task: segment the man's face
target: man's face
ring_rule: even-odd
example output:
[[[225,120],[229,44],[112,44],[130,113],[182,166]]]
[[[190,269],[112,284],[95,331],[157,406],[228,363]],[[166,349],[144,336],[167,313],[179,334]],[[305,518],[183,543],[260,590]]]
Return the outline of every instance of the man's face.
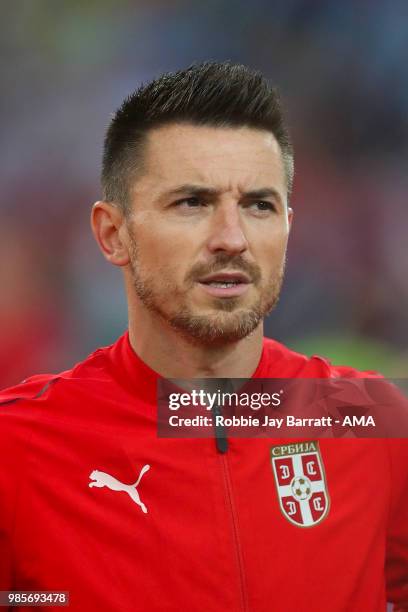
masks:
[[[282,282],[290,220],[286,200],[286,182],[280,149],[272,133],[248,128],[217,128],[178,123],[151,130],[147,137],[142,174],[135,180],[130,193],[130,212],[127,222],[132,285],[142,305],[191,340],[204,344],[219,344],[238,340],[250,334],[277,302]]]

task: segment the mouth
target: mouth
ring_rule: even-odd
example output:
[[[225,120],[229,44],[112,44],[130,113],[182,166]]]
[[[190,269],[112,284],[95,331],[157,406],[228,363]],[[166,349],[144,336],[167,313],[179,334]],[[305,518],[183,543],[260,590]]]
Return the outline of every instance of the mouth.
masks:
[[[209,275],[198,280],[198,284],[210,295],[214,297],[236,297],[244,294],[249,288],[252,283],[248,276],[242,273],[228,272],[220,272],[218,273]]]

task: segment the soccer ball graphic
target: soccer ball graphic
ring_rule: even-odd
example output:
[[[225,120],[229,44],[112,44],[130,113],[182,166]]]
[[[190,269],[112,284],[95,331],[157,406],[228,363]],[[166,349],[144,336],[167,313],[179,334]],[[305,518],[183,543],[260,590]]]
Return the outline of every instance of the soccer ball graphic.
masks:
[[[303,476],[301,477],[294,477],[291,483],[291,490],[293,495],[295,499],[302,501],[303,500],[307,500],[311,497],[312,489],[310,480],[307,477]]]

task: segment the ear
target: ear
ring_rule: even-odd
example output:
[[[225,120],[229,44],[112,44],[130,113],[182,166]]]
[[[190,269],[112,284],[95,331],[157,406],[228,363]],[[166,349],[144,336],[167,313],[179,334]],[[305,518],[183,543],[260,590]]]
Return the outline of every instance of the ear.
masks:
[[[129,262],[129,256],[125,241],[126,229],[123,213],[118,206],[108,202],[98,201],[93,205],[91,213],[91,228],[99,247],[107,261],[117,266],[126,266]]]
[[[288,207],[288,216],[289,232],[290,232],[292,225],[294,212],[292,208],[290,207]]]

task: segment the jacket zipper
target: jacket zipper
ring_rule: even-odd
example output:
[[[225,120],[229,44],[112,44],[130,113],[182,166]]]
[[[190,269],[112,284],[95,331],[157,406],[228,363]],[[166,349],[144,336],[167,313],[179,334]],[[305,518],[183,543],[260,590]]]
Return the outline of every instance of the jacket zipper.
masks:
[[[230,515],[233,534],[233,540],[239,577],[241,606],[242,612],[248,612],[247,591],[243,563],[243,559],[239,536],[238,523],[238,519],[233,497],[231,480],[228,460],[227,456],[228,446],[228,442],[227,433],[223,425],[219,426],[215,425],[215,442],[219,459],[221,463],[224,485],[227,503]],[[219,406],[215,405],[212,409],[213,417],[221,414],[222,412]]]
[[[230,473],[228,461],[226,453],[219,452],[219,457],[221,464],[228,508],[230,513],[233,532],[233,537],[235,552],[238,568],[240,586],[241,604],[241,608],[243,612],[248,612],[247,591],[243,563],[243,559],[239,536],[237,514],[233,498]]]

